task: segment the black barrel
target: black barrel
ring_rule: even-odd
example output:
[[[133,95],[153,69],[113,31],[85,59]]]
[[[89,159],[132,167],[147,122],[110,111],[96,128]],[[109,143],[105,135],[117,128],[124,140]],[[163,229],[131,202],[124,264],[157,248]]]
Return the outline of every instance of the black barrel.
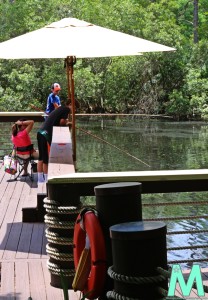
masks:
[[[99,214],[99,218],[104,232],[105,238],[107,245],[107,252],[108,260],[111,265],[112,261],[112,256],[110,236],[109,230],[110,226],[120,223],[127,222],[138,221],[142,220],[141,192],[141,183],[133,182],[122,182],[118,183],[115,183],[99,185],[94,188],[96,199],[96,208]]]
[[[105,240],[107,256],[107,265],[110,266],[112,265],[112,254],[110,234],[109,230],[110,226],[120,223],[138,221],[142,220],[141,190],[142,184],[137,182],[122,182],[118,183],[114,183],[99,185],[94,188],[96,199],[96,206],[103,231]],[[107,280],[104,293],[105,292],[113,288],[113,280],[108,277],[107,276]],[[100,297],[103,298],[105,299],[105,297]]]
[[[65,282],[65,286],[69,289],[71,289],[75,273],[73,257],[73,242],[74,224],[79,213],[81,204],[79,194],[71,191],[69,185],[65,184],[53,184],[48,183],[48,198],[45,199],[44,207],[46,207],[45,223],[47,224],[48,228],[46,234],[48,242],[46,249],[49,256],[49,259],[47,264],[49,270],[51,274],[51,286],[58,288],[63,288],[62,282],[63,280],[61,275],[63,275]]]
[[[161,267],[167,271],[166,231],[167,232],[166,226],[163,222],[149,221],[141,221],[139,222],[133,222],[118,224],[110,227],[110,235],[112,244],[113,266],[113,271],[117,274],[121,274],[130,277],[147,277],[158,276],[157,267]],[[155,277],[156,283],[149,281],[142,284],[134,284],[130,281],[125,282],[119,281],[114,279],[114,289],[116,293],[128,297],[146,299],[164,299],[158,291],[158,286],[159,286],[167,290],[168,286],[167,280],[164,280],[157,282],[157,277]]]

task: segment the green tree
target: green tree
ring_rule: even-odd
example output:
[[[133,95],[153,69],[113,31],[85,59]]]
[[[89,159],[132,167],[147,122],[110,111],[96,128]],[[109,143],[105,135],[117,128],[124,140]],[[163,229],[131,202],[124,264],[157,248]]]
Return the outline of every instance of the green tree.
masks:
[[[150,53],[135,57],[120,57],[96,59],[78,59],[75,68],[75,88],[76,96],[81,102],[82,109],[90,111],[128,112],[155,113],[168,113],[179,118],[184,116],[193,117],[193,109],[198,117],[205,117],[207,109],[207,102],[206,98],[207,90],[207,48],[206,44],[208,32],[208,0],[168,0],[142,1],[130,0],[107,0],[103,1],[97,0],[82,1],[78,0],[50,0],[46,1],[36,0],[19,0],[17,1],[0,1],[0,8],[1,17],[0,22],[0,42],[8,39],[42,27],[60,19],[71,16],[80,19],[102,26],[177,48],[175,53]],[[52,82],[58,81],[62,86],[61,97],[62,101],[67,98],[66,72],[63,60],[50,60],[0,61],[0,110],[30,110],[29,102],[41,108],[45,108],[46,100]],[[197,13],[197,32],[198,42],[195,46],[193,42],[194,33],[194,3]],[[52,42],[58,42],[58,36]],[[201,83],[202,92],[199,87]]]

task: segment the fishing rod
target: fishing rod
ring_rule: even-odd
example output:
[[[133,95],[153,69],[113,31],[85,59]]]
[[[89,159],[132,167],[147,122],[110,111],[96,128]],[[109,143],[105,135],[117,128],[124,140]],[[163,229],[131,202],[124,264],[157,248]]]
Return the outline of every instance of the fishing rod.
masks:
[[[45,112],[42,110],[38,107],[32,104],[29,104],[32,108],[42,112]]]
[[[136,157],[128,152],[107,141],[101,138],[96,135],[95,135],[90,132],[83,129],[79,127],[76,128],[83,132],[95,138],[96,139],[97,139],[113,147],[123,153],[145,165],[149,167],[151,166],[149,165],[140,159]]]
[[[149,165],[140,159],[136,157],[128,152],[105,140],[101,138],[94,134],[90,133],[90,132],[83,129],[79,127],[77,127],[75,128],[93,137],[94,138],[99,140],[103,142],[125,154],[132,158],[149,167],[151,166]],[[40,111],[40,108],[39,108],[32,104],[30,104],[31,107],[36,109]]]

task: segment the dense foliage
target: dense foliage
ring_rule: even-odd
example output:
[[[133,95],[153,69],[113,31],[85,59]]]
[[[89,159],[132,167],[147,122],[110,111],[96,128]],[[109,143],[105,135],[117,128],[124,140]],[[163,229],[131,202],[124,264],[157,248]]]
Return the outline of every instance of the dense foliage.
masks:
[[[208,118],[208,51],[207,47],[208,27],[208,0],[202,0],[107,0],[103,1],[97,0],[84,1],[80,0],[1,0],[0,5],[0,38],[1,42],[33,30],[37,29],[66,17],[73,17],[90,22],[94,24],[120,31],[176,48],[176,52],[152,53],[137,57],[127,57],[84,59],[78,59],[75,68],[75,91],[77,99],[81,102],[82,110],[89,112],[127,112],[151,114],[167,114],[179,118]],[[49,60],[0,60],[0,111],[13,111],[32,110],[31,104],[44,110],[51,83],[58,81],[63,87],[60,96],[63,101],[67,96],[66,72],[63,60]]]

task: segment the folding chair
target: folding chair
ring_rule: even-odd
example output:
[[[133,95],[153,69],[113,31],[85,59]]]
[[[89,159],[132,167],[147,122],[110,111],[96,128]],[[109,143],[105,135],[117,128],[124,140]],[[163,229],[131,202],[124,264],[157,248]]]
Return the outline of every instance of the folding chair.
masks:
[[[32,182],[34,180],[33,175],[34,172],[37,172],[37,164],[32,156],[33,150],[33,144],[31,144],[31,145],[23,147],[15,147],[16,154],[16,158],[18,161],[18,175],[13,179],[16,180],[20,176],[26,165],[30,164],[31,169],[30,170],[30,174],[28,174],[29,177]],[[25,159],[19,156],[18,156],[17,151],[19,152],[23,152],[30,151],[29,157]]]

